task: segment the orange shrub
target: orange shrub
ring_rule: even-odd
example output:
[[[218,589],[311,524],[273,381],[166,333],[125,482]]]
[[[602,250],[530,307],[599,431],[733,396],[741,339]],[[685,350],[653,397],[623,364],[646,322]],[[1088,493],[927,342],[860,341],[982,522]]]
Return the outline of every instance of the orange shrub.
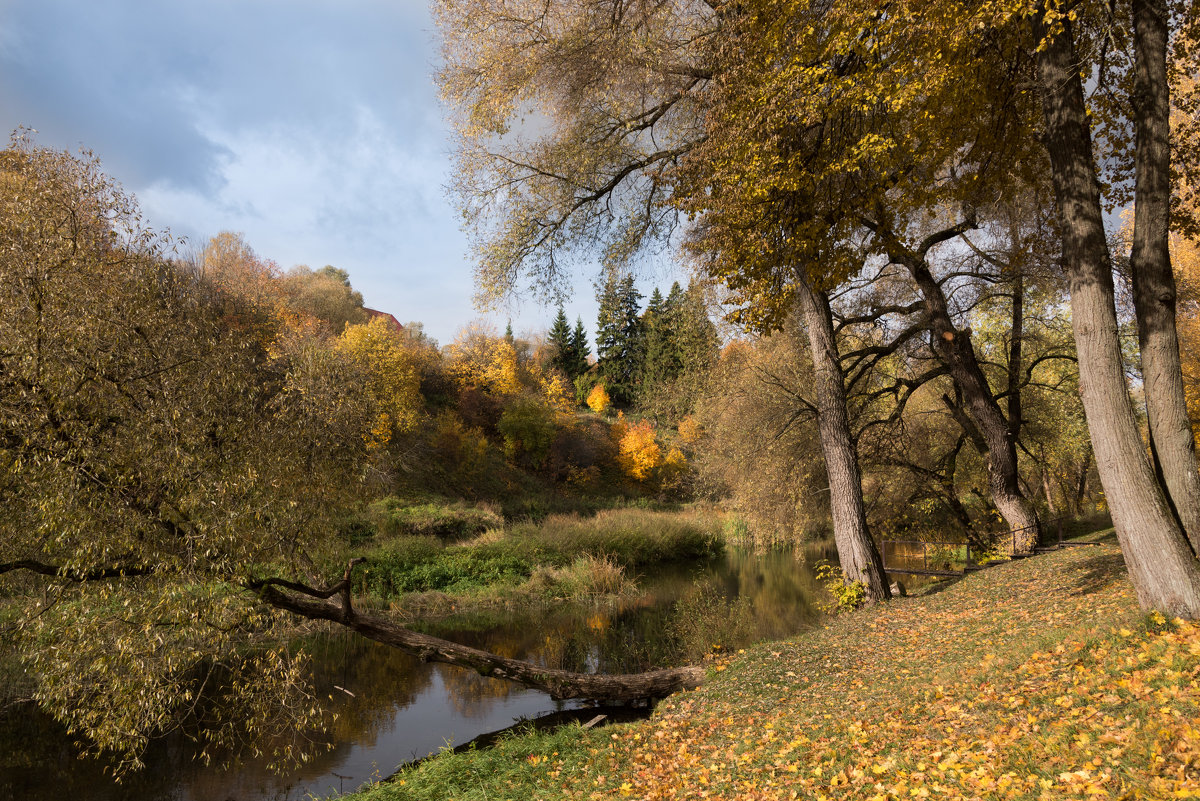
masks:
[[[648,420],[628,426],[619,441],[618,462],[622,470],[631,477],[639,481],[643,481],[650,477],[663,461],[661,450],[655,439],[654,431]]]

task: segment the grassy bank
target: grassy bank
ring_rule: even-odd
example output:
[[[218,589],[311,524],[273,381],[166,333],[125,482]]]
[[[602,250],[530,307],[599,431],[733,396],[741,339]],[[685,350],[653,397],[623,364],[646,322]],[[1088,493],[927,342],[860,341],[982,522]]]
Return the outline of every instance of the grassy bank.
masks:
[[[551,515],[539,521],[508,524],[484,509],[427,506],[386,508],[369,535],[356,536],[347,556],[364,556],[368,562],[354,573],[354,593],[402,612],[408,611],[425,616],[466,606],[619,594],[631,590],[633,572],[648,565],[709,558],[722,550],[721,521],[708,512],[662,511],[629,508],[605,510],[587,518],[576,515]]]
[[[667,699],[648,722],[587,731],[577,727],[511,739],[491,750],[439,757],[401,775],[397,781],[354,796],[357,801],[412,799],[699,798],[1149,798],[1200,797],[1200,627],[1141,615],[1111,535],[1096,547],[1075,548],[991,568],[929,594],[853,613],[794,640],[756,646],[713,673],[705,688]]]

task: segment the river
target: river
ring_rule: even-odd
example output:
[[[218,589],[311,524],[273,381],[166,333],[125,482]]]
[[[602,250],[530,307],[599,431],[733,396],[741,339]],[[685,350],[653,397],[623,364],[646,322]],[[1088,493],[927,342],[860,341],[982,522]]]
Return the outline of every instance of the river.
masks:
[[[115,784],[99,760],[79,758],[71,739],[57,723],[28,705],[0,712],[0,799],[98,801],[297,801],[352,791],[365,782],[390,775],[399,764],[546,713],[581,707],[581,702],[556,702],[545,694],[456,667],[423,663],[414,657],[341,631],[308,636],[302,643],[312,658],[313,683],[322,697],[330,696],[337,717],[313,760],[282,777],[269,771],[264,762],[249,759],[230,769],[200,764],[187,740],[170,738],[154,743],[145,755],[146,769]],[[750,641],[783,637],[804,629],[816,619],[814,562],[834,558],[831,548],[811,546],[802,553],[776,551],[760,554],[733,548],[711,563],[667,568],[639,579],[640,595],[619,604],[569,605],[448,620],[424,627],[429,633],[502,654],[573,670],[627,672],[680,663],[711,639]],[[721,621],[732,618],[741,623],[733,633]],[[727,640],[727,648],[744,643]]]

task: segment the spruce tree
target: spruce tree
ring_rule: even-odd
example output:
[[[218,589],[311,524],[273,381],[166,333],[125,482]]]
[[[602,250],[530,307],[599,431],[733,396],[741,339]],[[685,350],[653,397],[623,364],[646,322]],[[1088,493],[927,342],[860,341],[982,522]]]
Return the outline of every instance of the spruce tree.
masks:
[[[581,318],[577,317],[577,322],[570,341],[570,349],[572,360],[570,366],[569,375],[573,379],[587,372],[589,368],[588,358],[590,351],[587,334],[582,322]]]
[[[548,335],[548,341],[554,347],[555,352],[551,362],[553,366],[560,370],[572,380],[575,374],[573,373],[574,359],[572,335],[563,307],[560,305],[555,319]]]
[[[640,296],[630,274],[622,278],[612,275],[607,279],[598,296],[600,304],[596,340],[599,372],[609,394],[615,402],[626,405],[633,401],[642,360],[641,323],[639,316]]]

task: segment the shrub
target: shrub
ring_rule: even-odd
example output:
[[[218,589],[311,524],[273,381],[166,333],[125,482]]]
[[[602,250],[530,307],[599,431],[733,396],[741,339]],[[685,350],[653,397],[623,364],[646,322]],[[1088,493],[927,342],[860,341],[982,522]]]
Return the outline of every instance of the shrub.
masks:
[[[851,611],[862,605],[866,598],[866,592],[865,585],[859,581],[849,581],[845,572],[839,567],[826,562],[816,564],[815,577],[825,587],[832,597],[832,603],[821,606],[822,611],[834,614]]]
[[[611,403],[610,397],[603,384],[596,384],[587,395],[586,402],[588,406],[594,412],[598,414],[603,414],[609,407]]]
[[[515,402],[504,411],[497,428],[504,440],[504,449],[507,456],[512,459],[520,459],[533,467],[540,467],[545,461],[555,436],[556,428],[554,420],[554,412],[536,401],[528,399],[523,399]]]
[[[467,505],[460,502],[449,505],[430,503],[410,505],[395,497],[388,497],[375,502],[369,507],[369,514],[379,533],[391,537],[434,537],[444,541],[454,541],[476,537],[490,529],[503,527],[503,519],[494,511],[487,508]]]
[[[619,440],[618,462],[625,473],[636,480],[643,481],[651,477],[654,472],[662,463],[661,450],[655,438],[655,433],[649,421],[643,420],[635,424],[627,426]]]

